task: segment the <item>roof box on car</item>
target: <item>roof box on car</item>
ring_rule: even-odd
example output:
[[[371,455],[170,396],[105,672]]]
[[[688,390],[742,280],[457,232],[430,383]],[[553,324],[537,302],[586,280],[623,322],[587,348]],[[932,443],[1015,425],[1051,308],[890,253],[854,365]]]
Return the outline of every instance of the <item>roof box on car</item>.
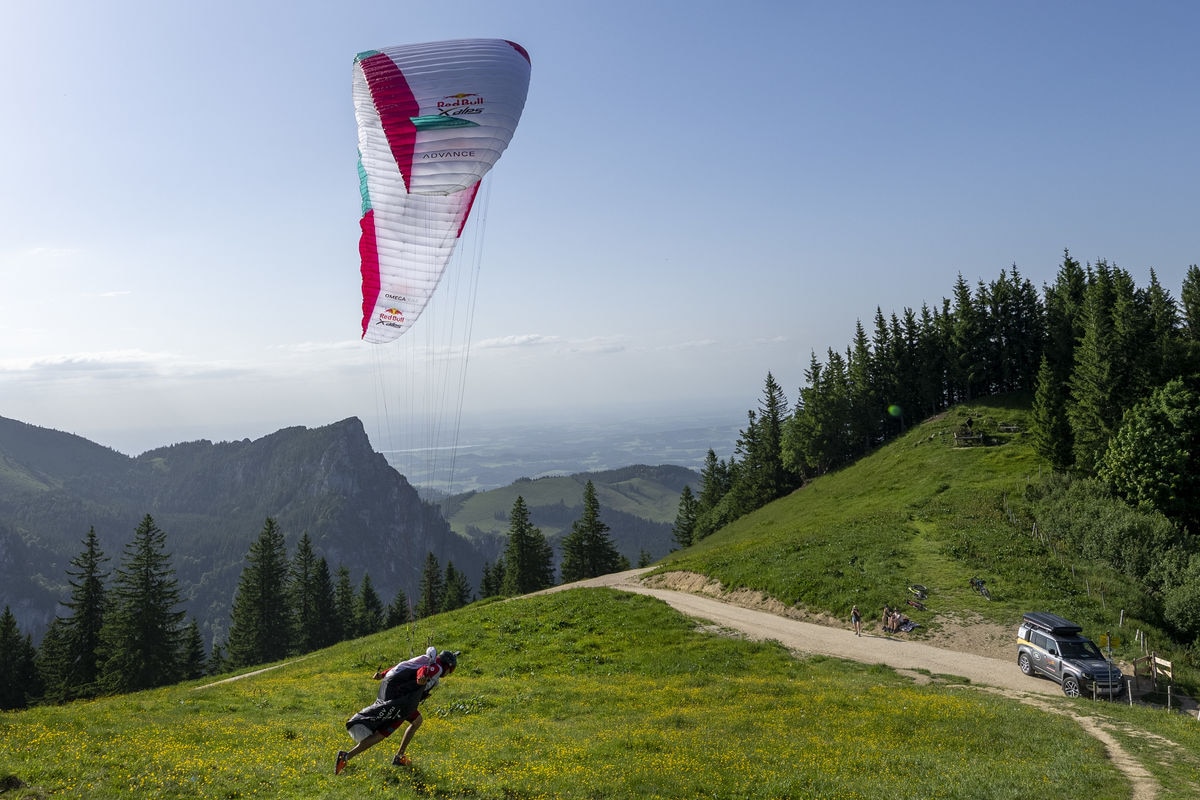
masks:
[[[1082,632],[1081,626],[1053,613],[1045,612],[1029,612],[1024,615],[1024,621],[1026,625],[1049,633],[1067,635],[1078,634]]]

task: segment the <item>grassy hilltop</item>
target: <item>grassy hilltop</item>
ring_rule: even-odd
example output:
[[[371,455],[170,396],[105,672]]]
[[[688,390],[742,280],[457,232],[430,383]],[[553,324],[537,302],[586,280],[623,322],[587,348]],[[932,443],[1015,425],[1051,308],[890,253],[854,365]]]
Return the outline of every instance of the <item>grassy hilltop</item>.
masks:
[[[930,588],[929,612],[919,621],[936,624],[935,613],[971,611],[1016,628],[1022,612],[1036,607],[1074,617],[1091,629],[1110,622],[1124,581],[1112,574],[1093,581],[1118,596],[1087,595],[1089,565],[1069,560],[1053,551],[1052,532],[1035,532],[1024,498],[1026,486],[1048,470],[1031,447],[1027,403],[1017,397],[992,399],[955,408],[913,427],[903,436],[844,470],[827,475],[663,562],[663,569],[691,570],[714,577],[727,586],[757,589],[788,604],[847,617],[854,602],[865,610],[906,603],[908,584],[919,583]],[[986,581],[995,599],[989,603],[971,589],[970,579],[976,575]],[[967,427],[980,439],[955,439]]]
[[[944,675],[919,684],[886,668],[821,657],[796,657],[780,646],[719,635],[651,598],[604,589],[574,589],[561,593],[479,604],[325,650],[234,681],[192,683],[129,695],[0,715],[0,798],[337,798],[912,798],[1131,797],[1130,783],[1072,715],[1093,717],[1157,780],[1164,798],[1200,798],[1200,721],[1120,704],[1055,698],[1053,714]],[[1006,623],[1034,606],[1080,617],[1090,629],[1110,621],[1121,601],[1118,579],[1054,554],[1053,540],[1033,536],[1021,503],[1021,487],[1040,469],[1024,438],[1024,411],[992,402],[931,420],[851,469],[823,478],[668,560],[667,568],[704,572],[730,585],[760,589],[784,601],[843,615],[853,601],[864,607],[901,600],[906,583],[920,581],[932,589],[926,627],[937,624],[933,613],[976,612]],[[463,650],[459,669],[425,705],[426,722],[409,749],[414,767],[391,767],[392,742],[377,746],[334,777],[333,754],[351,743],[342,723],[375,695],[374,669],[423,649],[429,643]],[[975,427],[996,427],[990,447],[953,447],[953,433],[969,413]],[[975,573],[987,577],[998,598],[989,605],[966,582]]]

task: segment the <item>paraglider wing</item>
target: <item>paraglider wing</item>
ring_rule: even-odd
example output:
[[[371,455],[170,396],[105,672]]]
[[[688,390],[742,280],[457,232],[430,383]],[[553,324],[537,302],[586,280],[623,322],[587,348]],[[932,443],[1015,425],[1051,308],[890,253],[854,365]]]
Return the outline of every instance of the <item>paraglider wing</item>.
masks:
[[[397,338],[412,325],[425,307],[437,286],[468,216],[478,187],[477,182],[470,190],[448,195],[418,195],[400,194],[388,202],[366,212],[361,220],[362,234],[360,243],[363,301],[363,339],[373,343],[383,343]]]
[[[359,54],[354,63],[354,101],[359,134],[359,171],[362,208],[360,248],[363,292],[362,338],[376,343],[394,339],[415,322],[438,283],[469,214],[479,183],[506,149],[524,107],[530,72],[529,56],[519,45],[500,39],[472,39],[403,46]]]

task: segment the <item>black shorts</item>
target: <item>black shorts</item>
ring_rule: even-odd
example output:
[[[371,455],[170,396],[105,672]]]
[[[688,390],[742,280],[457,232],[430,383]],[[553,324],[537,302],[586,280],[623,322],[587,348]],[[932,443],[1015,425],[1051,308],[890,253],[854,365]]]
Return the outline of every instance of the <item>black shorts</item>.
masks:
[[[370,733],[380,733],[385,737],[389,736],[405,722],[411,722],[419,716],[419,694],[396,701],[377,702],[363,709],[351,717],[346,724],[347,729],[359,742]]]

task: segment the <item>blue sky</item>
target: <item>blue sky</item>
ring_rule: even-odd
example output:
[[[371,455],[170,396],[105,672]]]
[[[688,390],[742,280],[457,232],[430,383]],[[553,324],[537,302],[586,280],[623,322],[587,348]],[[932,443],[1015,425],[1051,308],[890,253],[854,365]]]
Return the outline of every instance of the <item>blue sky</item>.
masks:
[[[1014,264],[1038,286],[1052,280],[1066,248],[1084,262],[1107,258],[1145,282],[1151,268],[1176,296],[1188,265],[1200,261],[1197,69],[1193,51],[1200,7],[1186,3],[606,2],[227,2],[65,2],[10,4],[0,37],[0,415],[81,435],[131,454],[180,440],[254,438],[289,425],[317,426],[358,415],[379,448],[396,418],[420,407],[435,380],[423,366],[359,341],[358,189],[350,65],[358,51],[404,43],[478,36],[511,38],[528,48],[534,69],[526,109],[513,143],[490,177],[473,262],[479,271],[461,411],[464,423],[596,413],[633,419],[716,413],[742,422],[770,370],[794,400],[811,353],[847,345],[856,320],[941,301],[960,272],[972,284]]]

